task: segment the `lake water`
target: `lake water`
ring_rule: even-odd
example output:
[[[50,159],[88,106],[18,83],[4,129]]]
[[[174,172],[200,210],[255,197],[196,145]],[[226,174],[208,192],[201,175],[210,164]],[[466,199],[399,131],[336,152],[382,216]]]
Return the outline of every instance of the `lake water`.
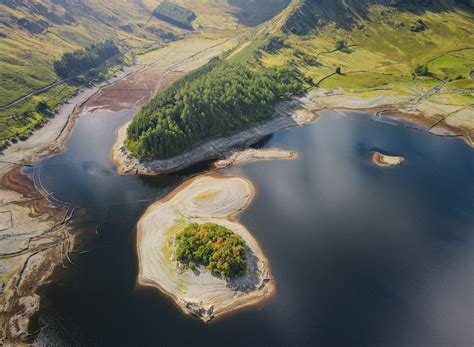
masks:
[[[277,132],[260,145],[300,151],[299,160],[259,162],[226,169],[223,174],[244,174],[254,183],[257,193],[255,200],[240,218],[257,239],[270,262],[278,295],[261,305],[228,315],[207,325],[182,313],[170,300],[154,289],[136,286],[137,258],[135,247],[135,224],[148,205],[177,186],[189,173],[154,178],[118,177],[109,156],[115,129],[131,118],[132,111],[113,112],[97,111],[91,115],[82,117],[67,144],[67,151],[41,163],[36,169],[44,186],[58,199],[77,206],[74,222],[77,226],[79,252],[71,255],[74,264],[57,270],[53,282],[41,288],[42,308],[34,323],[34,328],[43,328],[36,341],[41,344],[199,346],[389,345],[444,345],[471,346],[474,342],[474,152],[460,140],[438,137],[416,130],[376,123],[365,113],[326,111],[314,124]],[[371,163],[371,153],[376,150],[389,154],[404,155],[407,160],[402,167],[382,170]]]

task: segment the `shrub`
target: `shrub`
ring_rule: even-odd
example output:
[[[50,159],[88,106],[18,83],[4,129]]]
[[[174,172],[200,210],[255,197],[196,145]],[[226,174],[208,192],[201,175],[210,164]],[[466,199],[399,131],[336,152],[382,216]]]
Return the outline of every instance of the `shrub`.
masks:
[[[418,64],[416,67],[414,72],[416,76],[430,76],[430,73],[427,65],[423,64]]]
[[[346,48],[347,48],[347,42],[343,40],[338,40],[340,41],[337,41],[335,46],[336,48],[336,50],[342,50]]]

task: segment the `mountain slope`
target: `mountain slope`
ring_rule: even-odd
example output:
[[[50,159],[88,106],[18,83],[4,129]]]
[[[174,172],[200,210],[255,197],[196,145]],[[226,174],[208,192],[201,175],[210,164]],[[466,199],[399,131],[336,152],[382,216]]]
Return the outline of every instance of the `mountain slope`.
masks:
[[[443,123],[463,128],[469,133],[474,127],[474,112],[471,106],[474,102],[474,81],[471,77],[471,72],[474,68],[474,8],[471,1],[396,1],[374,0],[361,1],[351,0],[296,0],[292,2],[293,10],[281,20],[280,29],[262,38],[263,42],[251,56],[255,63],[265,67],[290,65],[300,70],[312,82],[314,94],[337,93],[340,97],[337,106],[343,106],[341,99],[357,99],[358,104],[370,105],[370,100],[397,100],[410,104],[418,116],[428,116],[434,123],[444,118]],[[416,75],[417,65],[425,66],[428,70],[424,77]],[[320,98],[329,108],[331,98]]]
[[[269,20],[275,16],[288,6],[291,0],[268,0],[264,1],[254,0],[229,0],[230,4],[238,9],[236,16],[239,20],[239,21],[245,25],[252,26],[256,26]]]
[[[474,6],[472,0],[435,0],[431,1],[421,0],[298,0],[298,6],[288,18],[283,30],[287,33],[292,33],[300,35],[308,34],[312,30],[325,24],[332,22],[336,24],[339,28],[350,29],[360,21],[370,20],[370,14],[374,6],[382,6],[389,10],[393,9],[403,12],[408,12],[416,14],[421,14],[427,12],[433,12],[437,13],[451,11],[454,9],[462,9],[467,11]]]
[[[36,110],[38,103],[44,100],[53,109],[77,91],[78,86],[67,84],[54,84],[59,78],[54,72],[53,63],[66,52],[70,52],[107,39],[112,39],[121,48],[122,52],[129,52],[126,59],[130,63],[135,55],[162,47],[165,43],[191,35],[188,30],[178,28],[152,16],[152,12],[159,4],[161,0],[114,0],[106,1],[84,0],[5,0],[0,3],[0,149],[10,142],[27,137],[37,127],[41,126],[48,119]],[[244,28],[232,14],[238,11],[225,0],[200,1],[194,0],[176,0],[175,2],[193,10],[198,16],[193,23],[197,30],[193,35],[207,35],[212,38],[236,36]],[[42,90],[40,95],[30,96],[12,106],[8,106],[33,92]],[[48,85],[52,85],[51,89],[43,90]]]

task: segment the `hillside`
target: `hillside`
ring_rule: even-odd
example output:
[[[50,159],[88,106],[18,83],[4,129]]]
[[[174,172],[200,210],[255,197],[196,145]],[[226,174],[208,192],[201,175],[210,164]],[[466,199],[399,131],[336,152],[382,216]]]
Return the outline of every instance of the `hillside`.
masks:
[[[299,71],[298,80],[304,81],[309,97],[317,107],[333,107],[366,108],[399,105],[396,111],[409,108],[415,117],[428,120],[429,127],[444,123],[468,134],[474,127],[472,107],[474,103],[471,74],[474,58],[474,38],[471,28],[473,13],[464,1],[413,2],[376,0],[361,1],[341,0],[294,0],[278,15],[243,36],[240,45],[226,58],[228,62],[251,66],[257,71],[264,71],[268,68],[283,67]],[[179,154],[197,142],[238,130],[252,123],[253,112],[247,110],[249,121],[241,122],[237,116],[226,115],[224,123],[218,122],[214,110],[226,109],[226,100],[217,102],[218,98],[204,98],[186,105],[176,106],[176,100],[189,100],[192,89],[185,86],[178,94],[164,93],[144,107],[129,128],[129,150],[140,157],[151,159],[160,159]],[[256,94],[254,100],[231,100],[238,107],[247,104],[267,104],[263,97]],[[198,103],[199,122],[195,120],[194,113],[188,111]],[[201,92],[219,89],[218,84],[210,84],[210,88],[198,87]],[[200,127],[195,124],[218,124],[219,130],[209,131],[211,126]],[[206,72],[199,78],[210,81],[212,72]],[[333,100],[332,95],[340,96]]]
[[[56,83],[62,79],[55,72],[53,65],[65,53],[71,53],[106,40],[113,40],[126,55],[120,59],[113,58],[102,67],[109,76],[126,64],[130,64],[136,56],[163,47],[168,42],[184,38],[189,32],[151,16],[154,10],[160,4],[160,0],[113,0],[109,1],[79,0],[7,0],[0,2],[0,148],[29,136],[34,129],[41,126],[48,120],[47,116],[61,103],[65,101],[81,87],[70,83]],[[232,14],[236,12],[236,8],[228,4],[227,0],[216,0],[211,3],[192,0],[175,1],[196,13],[197,18],[194,22],[201,36],[213,39],[237,35],[243,28]],[[47,113],[38,112],[38,105],[43,102],[47,102],[50,109]],[[34,91],[42,91],[37,95],[27,96]],[[25,101],[16,102],[26,96]]]
[[[322,95],[336,94],[340,97],[319,97],[314,100],[323,107],[344,106],[344,101],[353,100],[345,105],[372,105],[375,99],[411,104],[418,117],[423,115],[436,121],[444,119],[446,124],[470,131],[474,128],[474,115],[472,110],[474,81],[471,76],[474,58],[474,33],[472,26],[474,15],[472,1],[385,1],[381,0],[361,1],[297,0],[292,2],[293,10],[280,20],[279,29],[260,37],[261,44],[244,50],[232,59],[245,59],[251,63],[264,67],[281,66],[292,66],[298,69],[313,82],[312,95]],[[419,64],[428,70],[425,76],[416,76],[415,70]]]
[[[34,91],[45,87],[60,79],[55,73],[53,66],[54,61],[60,58],[63,53],[70,52],[107,39],[113,39],[120,47],[123,52],[131,47],[151,47],[176,38],[180,33],[155,22],[145,25],[150,15],[150,9],[141,1],[116,0],[103,2],[85,0],[77,1],[37,0],[31,1],[10,0],[0,3],[0,122],[2,126],[0,132],[0,144],[7,140],[14,140],[25,137],[36,127],[41,126],[45,120],[44,116],[36,111],[36,105],[42,100],[47,100],[52,109],[77,91],[77,85],[58,84],[38,97],[31,98],[12,107],[5,107],[20,98]],[[110,62],[109,67],[115,66],[116,62]],[[131,56],[125,59],[130,61]]]
[[[268,0],[264,1],[254,0],[229,0],[230,4],[238,9],[236,16],[242,24],[249,26],[256,26],[263,23],[279,14],[283,9],[287,7],[291,0]]]

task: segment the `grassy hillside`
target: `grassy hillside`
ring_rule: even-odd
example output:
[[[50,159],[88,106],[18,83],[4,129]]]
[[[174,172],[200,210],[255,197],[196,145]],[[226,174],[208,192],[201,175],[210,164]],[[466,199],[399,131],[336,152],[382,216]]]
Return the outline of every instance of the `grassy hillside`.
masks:
[[[267,67],[280,66],[292,66],[300,70],[313,85],[313,89],[338,90],[338,94],[357,93],[358,97],[372,97],[391,93],[417,98],[443,81],[447,82],[440,93],[429,97],[424,103],[437,103],[439,115],[446,116],[452,112],[453,106],[462,111],[464,126],[474,128],[474,121],[472,112],[474,80],[469,76],[474,67],[474,32],[472,25],[474,18],[473,7],[466,7],[464,1],[383,1],[379,0],[365,1],[294,0],[290,6],[291,10],[277,17],[278,28],[261,32],[251,44],[245,45],[230,59],[249,62],[255,66]],[[426,65],[429,72],[426,76],[413,76],[417,65]],[[450,119],[455,119],[458,115],[450,115]],[[471,112],[468,117],[464,111]]]
[[[160,0],[116,0],[106,1],[84,0],[8,0],[0,2],[0,146],[6,143],[23,139],[30,135],[33,130],[48,121],[45,115],[37,111],[38,104],[46,100],[52,110],[78,90],[78,86],[62,83],[57,85],[12,107],[3,107],[34,91],[39,90],[56,82],[60,77],[56,75],[52,64],[67,52],[72,52],[111,38],[126,53],[124,64],[132,63],[134,55],[148,52],[164,46],[167,42],[182,38],[188,31],[159,20],[152,16],[152,12],[159,4]],[[236,36],[243,28],[231,14],[234,8],[228,4],[226,0],[177,0],[176,2],[197,14],[195,22],[200,36],[213,40],[224,37]],[[107,62],[108,74],[112,74],[120,67],[115,59]]]
[[[65,53],[74,51],[105,39],[111,39],[119,45],[122,51],[132,47],[156,46],[179,35],[179,31],[173,31],[159,23],[152,22],[146,25],[151,11],[144,2],[136,1],[117,0],[102,2],[88,0],[72,1],[34,0],[32,1],[4,1],[0,5],[0,108],[13,102],[21,97],[51,84],[60,79],[54,71],[53,63]],[[12,107],[0,110],[0,144],[7,140],[15,140],[27,137],[35,127],[41,126],[46,120],[43,114],[36,112],[37,104],[44,99],[53,108],[78,90],[74,85],[60,84],[44,93]],[[109,73],[113,73],[113,65],[117,62],[109,61]],[[125,60],[131,61],[130,54]]]

